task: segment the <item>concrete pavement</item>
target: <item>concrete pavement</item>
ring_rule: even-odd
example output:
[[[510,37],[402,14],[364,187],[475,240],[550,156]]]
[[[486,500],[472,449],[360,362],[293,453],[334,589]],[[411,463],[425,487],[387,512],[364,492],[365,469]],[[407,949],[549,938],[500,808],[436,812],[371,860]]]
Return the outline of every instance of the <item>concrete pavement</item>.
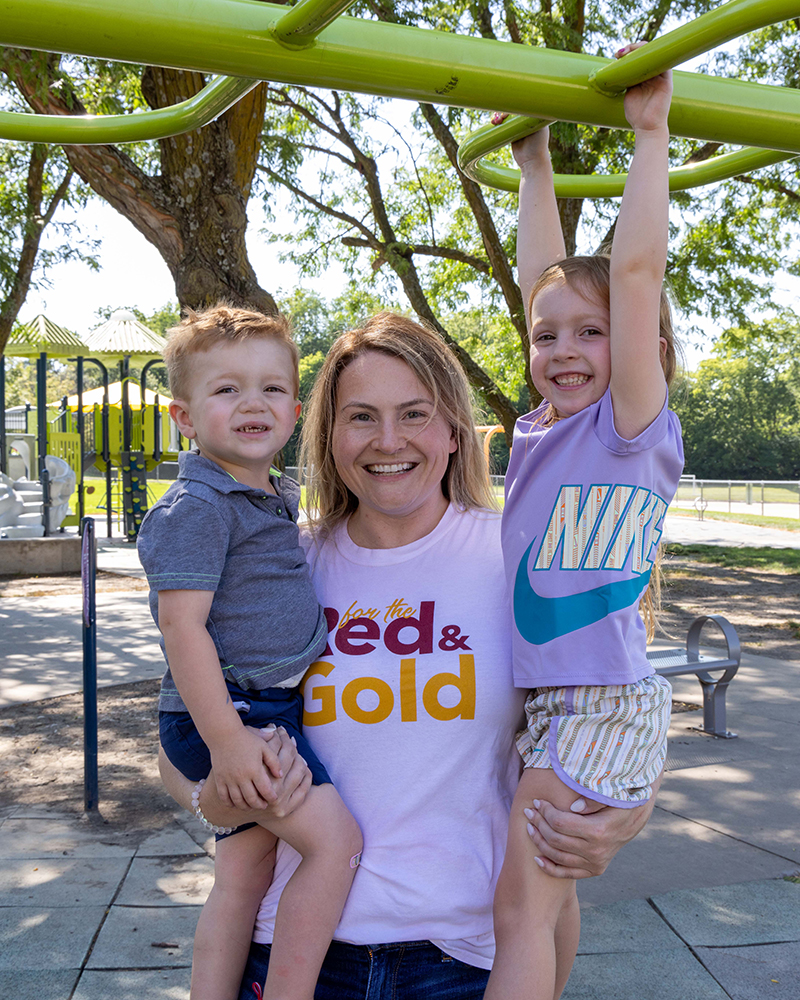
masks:
[[[646,830],[619,854],[604,877],[579,883],[583,920],[580,953],[563,1000],[795,1000],[800,993],[800,885],[784,878],[800,872],[800,794],[797,777],[800,763],[800,664],[747,654],[728,694],[728,723],[739,739],[718,741],[695,731],[703,716],[699,709],[673,716],[667,771],[654,815]],[[20,1000],[143,1000],[187,1000],[193,926],[211,884],[213,843],[193,818],[176,810],[161,831],[145,838],[111,831],[100,820],[0,803],[0,995]],[[0,600],[0,657],[4,658],[0,696],[6,704],[80,688],[80,661],[73,663],[79,628],[79,604],[48,604],[66,599],[29,598]],[[102,684],[120,683],[160,673],[160,655],[143,594],[114,595],[98,605]],[[99,542],[101,567],[121,571],[135,569],[133,547]],[[700,706],[700,690],[695,678],[677,678],[674,684],[677,699]]]
[[[729,546],[789,548],[800,548],[800,531],[791,531],[726,521],[716,520],[705,517],[701,520],[694,514],[690,516],[668,515],[665,520],[664,541],[685,544],[703,544]]]

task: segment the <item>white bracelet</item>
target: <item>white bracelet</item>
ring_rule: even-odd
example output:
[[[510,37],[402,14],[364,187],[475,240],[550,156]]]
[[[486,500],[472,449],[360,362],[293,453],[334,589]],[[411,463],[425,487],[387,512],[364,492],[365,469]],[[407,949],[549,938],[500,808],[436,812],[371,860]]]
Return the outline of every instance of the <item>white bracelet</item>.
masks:
[[[235,831],[238,827],[230,827],[220,826],[210,823],[203,814],[199,804],[199,799],[202,788],[206,782],[206,779],[201,779],[194,788],[191,798],[192,806],[195,815],[202,825],[211,832],[218,834],[228,835]]]

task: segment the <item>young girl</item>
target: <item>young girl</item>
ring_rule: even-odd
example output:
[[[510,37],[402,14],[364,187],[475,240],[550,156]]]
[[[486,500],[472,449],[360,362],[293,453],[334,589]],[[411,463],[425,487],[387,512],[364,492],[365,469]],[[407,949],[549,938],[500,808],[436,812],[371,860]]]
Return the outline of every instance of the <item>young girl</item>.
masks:
[[[646,635],[637,607],[647,586],[664,515],[683,468],[679,421],[667,408],[667,382],[675,366],[669,307],[662,289],[668,241],[668,115],[672,78],[667,73],[627,91],[624,112],[635,133],[635,149],[609,257],[565,258],[545,129],[514,146],[521,172],[518,256],[521,286],[530,304],[531,375],[544,400],[537,411],[518,420],[507,478],[502,542],[509,590],[513,597],[515,686],[531,689],[526,705],[527,727],[516,739],[525,767],[512,808],[506,858],[498,883],[494,907],[497,954],[485,999],[554,1000],[565,986],[577,949],[580,919],[574,880],[547,875],[530,835],[531,802],[545,798],[559,808],[590,813],[607,806],[630,809],[647,801],[664,764],[670,707],[670,686],[654,674],[646,658]]]

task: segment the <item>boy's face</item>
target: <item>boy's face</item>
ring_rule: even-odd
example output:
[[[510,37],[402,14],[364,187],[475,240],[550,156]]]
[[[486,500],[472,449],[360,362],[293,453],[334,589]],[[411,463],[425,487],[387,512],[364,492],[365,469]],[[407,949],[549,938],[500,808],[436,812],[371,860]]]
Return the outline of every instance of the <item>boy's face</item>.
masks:
[[[219,345],[190,357],[190,398],[173,400],[169,409],[182,434],[195,441],[202,455],[216,463],[241,482],[258,487],[266,486],[269,467],[277,453],[288,441],[302,408],[295,396],[296,371],[289,349],[277,339],[267,338]]]

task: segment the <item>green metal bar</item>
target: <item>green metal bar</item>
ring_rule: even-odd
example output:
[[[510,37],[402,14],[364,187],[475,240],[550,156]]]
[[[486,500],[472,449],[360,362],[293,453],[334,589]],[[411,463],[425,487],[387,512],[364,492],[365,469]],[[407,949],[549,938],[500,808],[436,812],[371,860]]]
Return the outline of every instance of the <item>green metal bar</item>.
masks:
[[[114,0],[0,0],[0,44],[102,58],[336,89],[478,109],[505,111],[614,128],[627,128],[621,97],[607,98],[588,84],[590,74],[608,64],[605,59],[346,17],[336,19],[312,47],[291,49],[278,42],[271,33],[286,14],[285,7],[245,0],[140,0],[134,5],[120,5]],[[800,153],[800,91],[676,71],[670,125],[672,134],[699,139]],[[47,122],[36,140],[45,142],[71,141],[58,131],[58,122]]]
[[[277,40],[285,45],[302,47],[314,44],[317,35],[355,3],[355,0],[301,0],[282,17],[272,32]]]
[[[191,99],[169,107],[130,115],[84,116],[66,116],[0,112],[0,138],[21,141],[58,142],[62,144],[100,144],[158,139],[190,131],[204,126],[227,110],[258,84],[260,80],[217,77]]]
[[[731,1],[685,24],[650,42],[647,46],[626,55],[623,60],[615,60],[589,77],[590,83],[600,92],[611,97],[623,93],[626,89],[744,34],[764,26],[800,16],[800,2],[796,0],[729,0]]]
[[[518,170],[491,163],[483,159],[486,155],[544,127],[549,122],[515,115],[498,126],[486,126],[470,134],[461,144],[458,151],[459,167],[467,176],[479,183],[505,191],[518,192],[520,175]],[[674,168],[669,172],[669,186],[671,191],[684,190],[717,182],[792,158],[792,154],[760,148],[748,147],[698,163]],[[563,198],[622,197],[627,174],[601,175],[579,175],[555,174],[554,181],[557,196]]]

